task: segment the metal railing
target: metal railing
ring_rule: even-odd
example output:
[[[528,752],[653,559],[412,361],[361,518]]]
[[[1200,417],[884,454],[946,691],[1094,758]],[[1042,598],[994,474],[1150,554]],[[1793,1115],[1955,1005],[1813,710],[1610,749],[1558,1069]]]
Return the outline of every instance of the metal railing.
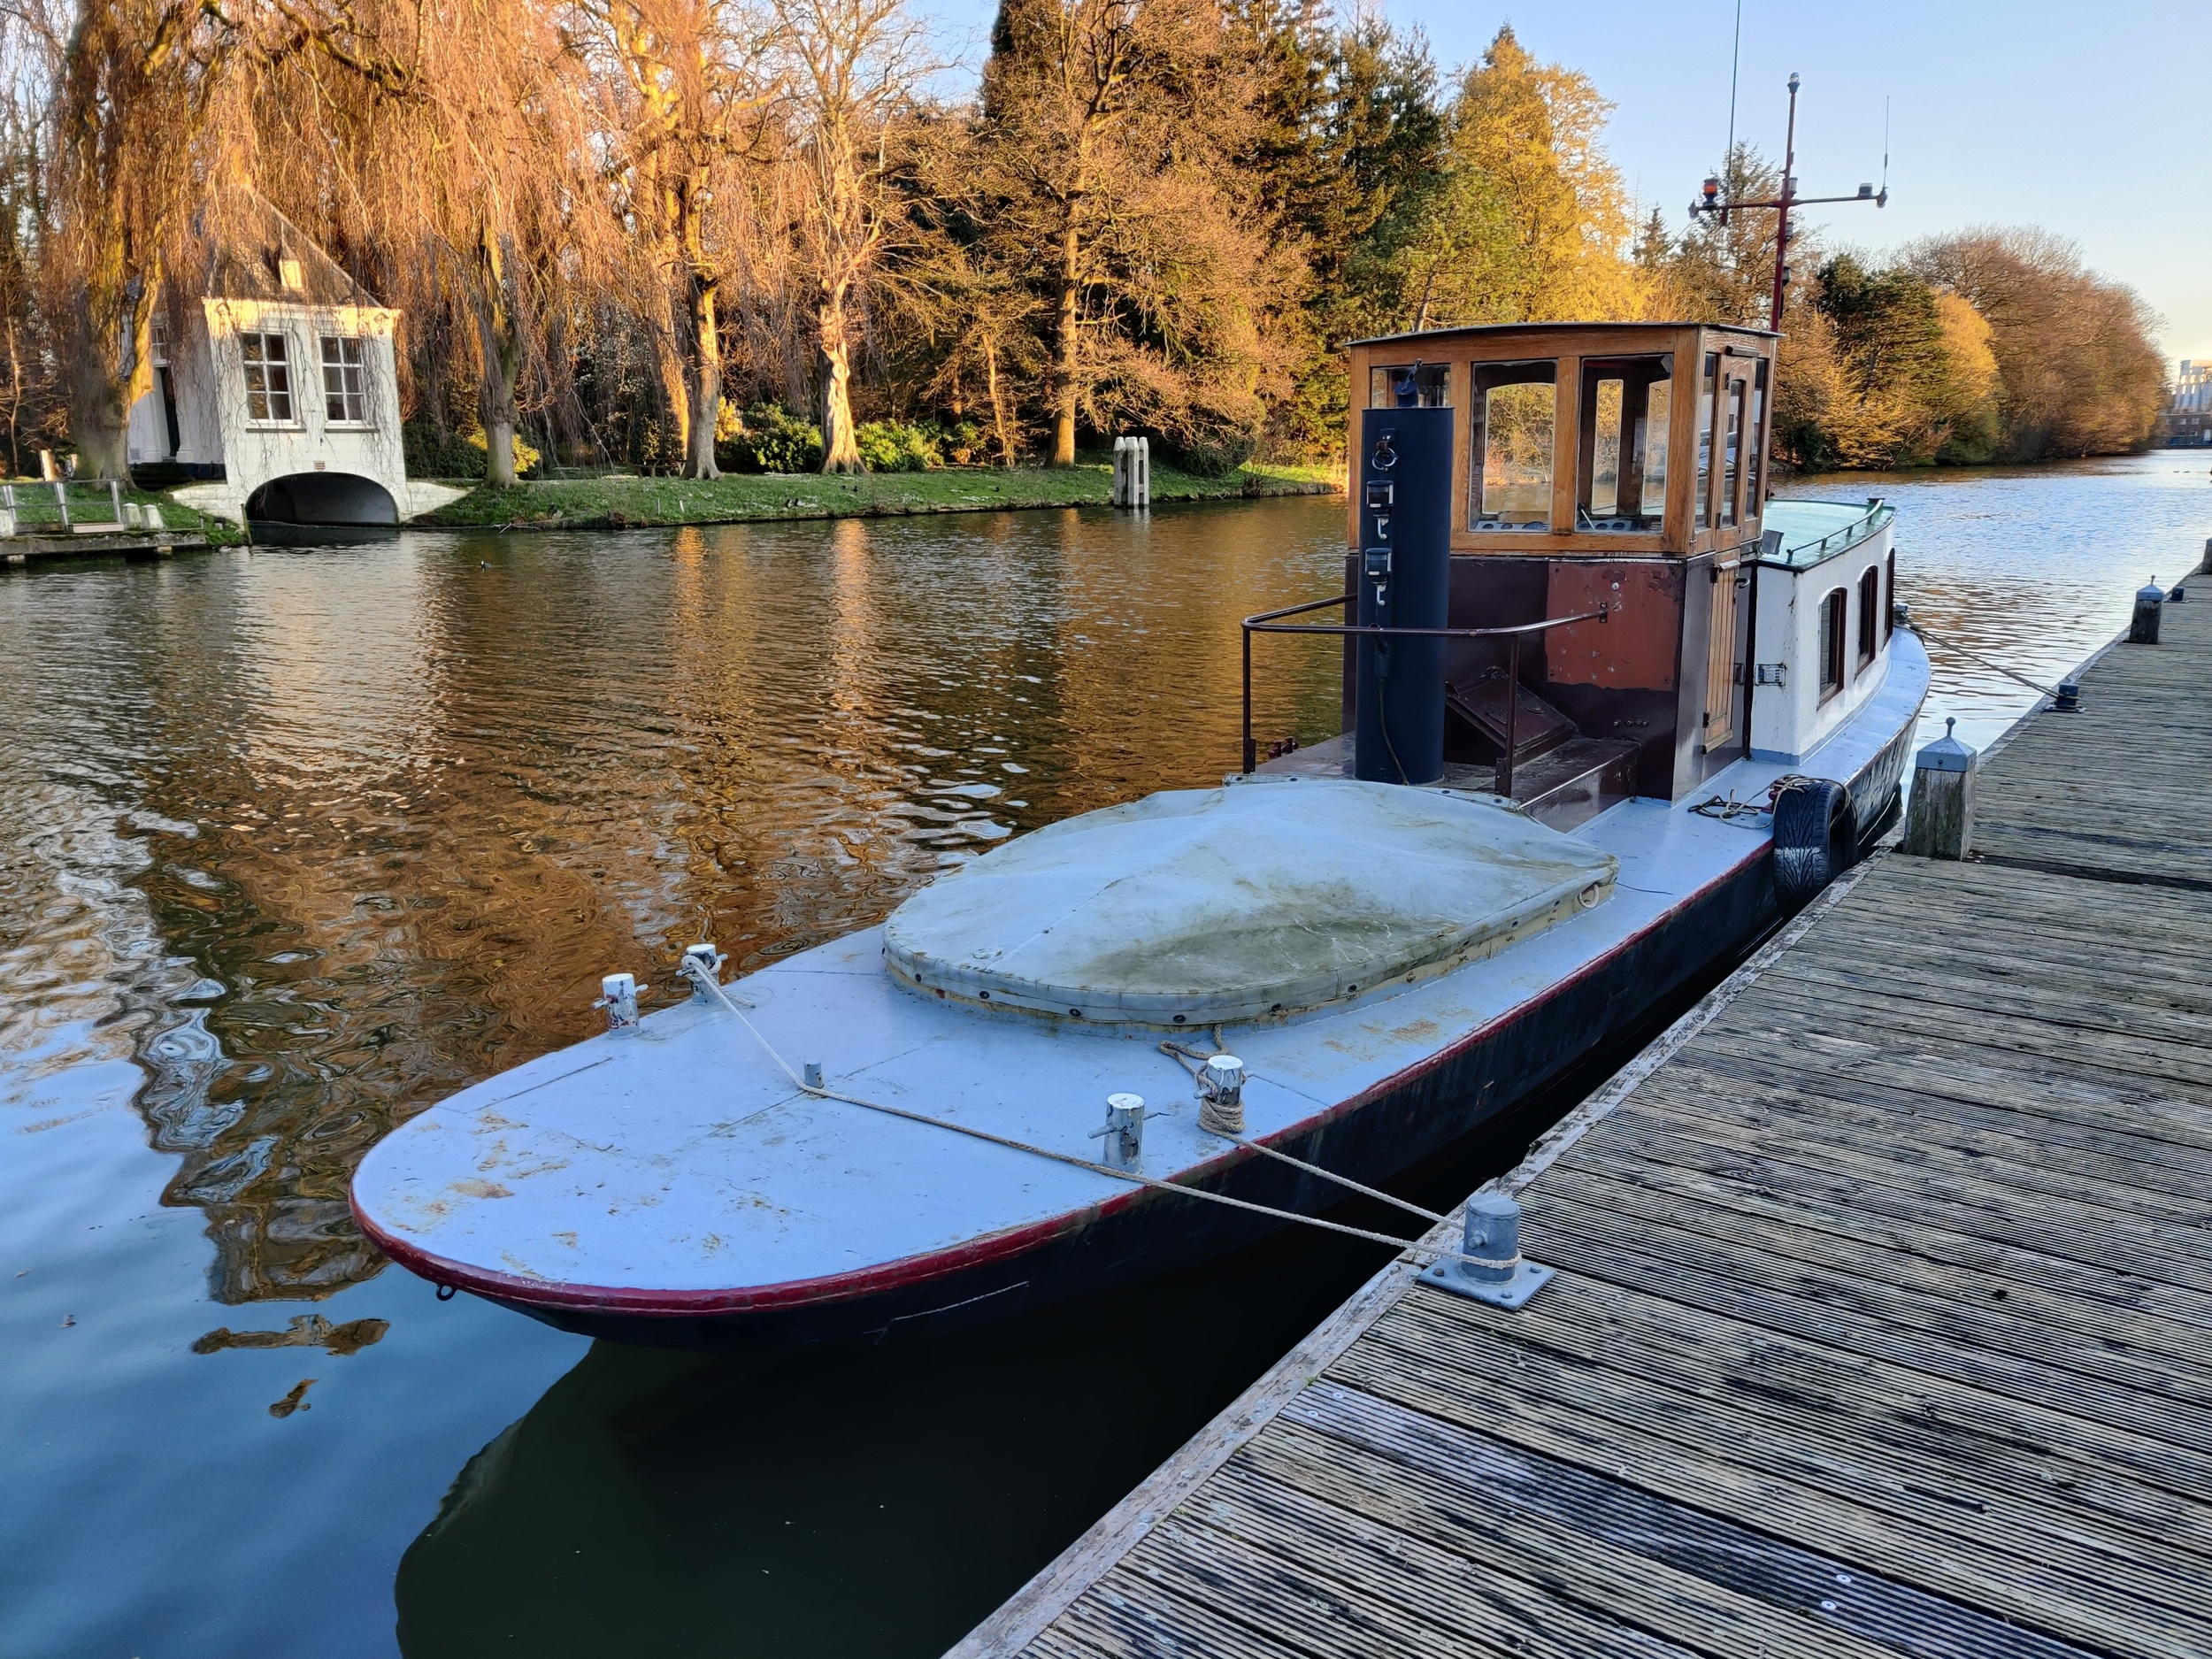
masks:
[[[1848,525],[1828,534],[1816,541],[1783,549],[1779,557],[1759,557],[1757,562],[1788,568],[1803,568],[1820,563],[1832,554],[1839,554],[1859,541],[1867,538],[1894,518],[1896,509],[1878,498],[1868,503],[1866,513]],[[1816,503],[1819,505],[1846,505],[1849,503]]]
[[[1484,628],[1412,628],[1351,624],[1286,624],[1279,619],[1339,605],[1356,606],[1359,595],[1355,591],[1247,617],[1241,622],[1242,661],[1242,771],[1248,774],[1256,771],[1256,746],[1253,733],[1252,636],[1256,633],[1474,639],[1502,638],[1509,641],[1506,703],[1506,739],[1497,780],[1497,793],[1511,795],[1517,733],[1518,674],[1522,638],[1585,620],[1606,623],[1612,608],[1602,603],[1594,611],[1526,624]]]
[[[131,525],[131,510],[144,511],[122,500],[123,483],[113,479],[76,481],[57,480],[33,483],[0,484],[0,534],[13,535],[55,528],[65,534],[111,524],[118,529],[142,526]],[[110,511],[106,520],[88,520],[84,508],[88,503],[96,511],[102,503]],[[75,494],[78,511],[72,518],[72,491]]]

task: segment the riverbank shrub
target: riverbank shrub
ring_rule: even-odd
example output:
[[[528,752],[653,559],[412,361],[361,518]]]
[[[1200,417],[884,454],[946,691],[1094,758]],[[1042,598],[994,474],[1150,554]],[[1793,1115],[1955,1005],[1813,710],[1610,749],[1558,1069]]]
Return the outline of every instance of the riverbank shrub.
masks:
[[[1175,465],[1190,475],[1209,479],[1226,479],[1250,462],[1257,448],[1256,438],[1250,433],[1231,429],[1203,434],[1166,446]]]
[[[427,421],[403,422],[402,434],[406,471],[410,477],[420,479],[482,479],[488,475],[488,441],[480,426],[464,432],[444,432]],[[538,475],[542,457],[540,451],[517,435],[513,441],[513,458],[518,477]]]
[[[805,473],[819,470],[825,450],[819,427],[774,404],[760,403],[745,410],[739,428],[725,442],[718,441],[718,464],[724,471],[765,473]]]
[[[854,436],[864,465],[870,472],[921,472],[941,467],[946,464],[940,445],[940,431],[933,423],[919,424],[890,419],[861,423]]]

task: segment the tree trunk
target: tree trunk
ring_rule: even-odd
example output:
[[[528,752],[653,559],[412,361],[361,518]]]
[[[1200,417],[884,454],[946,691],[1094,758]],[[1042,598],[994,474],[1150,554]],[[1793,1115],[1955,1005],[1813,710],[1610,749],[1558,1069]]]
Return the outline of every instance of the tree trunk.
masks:
[[[137,399],[151,389],[150,338],[154,308],[162,275],[160,261],[150,261],[136,292],[124,301],[115,322],[118,339],[105,342],[88,293],[80,299],[80,337],[82,342],[70,377],[71,438],[80,458],[80,470],[103,479],[128,480],[128,414]]]
[[[828,286],[822,296],[818,327],[823,374],[821,401],[824,454],[820,470],[825,474],[854,474],[865,471],[858,450],[850,401],[850,348],[841,289]]]
[[[1016,465],[1016,453],[995,361],[995,337],[987,333],[983,337],[982,343],[988,395],[1002,465],[1010,469]]]
[[[1055,422],[1054,446],[1050,465],[1056,467],[1071,467],[1075,461],[1076,378],[1078,345],[1079,244],[1077,229],[1071,224],[1063,231],[1059,280],[1059,303],[1055,331],[1051,389]]]
[[[472,297],[478,323],[482,368],[480,384],[480,416],[487,443],[486,477],[488,487],[503,489],[516,488],[513,442],[518,420],[515,394],[523,353],[515,309],[510,303],[504,274],[503,250],[493,228],[488,223],[479,227]]]
[[[718,328],[718,282],[694,269],[688,278],[687,349],[690,361],[688,379],[690,410],[686,437],[683,476],[711,480],[721,476],[715,457],[715,441],[721,400],[722,377]]]
[[[690,396],[684,353],[679,347],[678,303],[672,288],[652,330],[662,391],[674,430],[673,453],[683,457],[689,454]],[[660,462],[672,451],[669,446],[663,445],[655,458]]]

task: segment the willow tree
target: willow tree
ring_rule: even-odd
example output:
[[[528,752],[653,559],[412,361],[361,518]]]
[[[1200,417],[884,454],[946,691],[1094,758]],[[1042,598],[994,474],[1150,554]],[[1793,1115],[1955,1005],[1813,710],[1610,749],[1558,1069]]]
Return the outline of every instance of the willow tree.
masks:
[[[580,0],[603,71],[601,117],[618,209],[661,282],[652,318],[663,388],[684,457],[685,476],[718,477],[714,449],[724,377],[721,338],[723,291],[729,276],[730,250],[718,233],[728,216],[715,213],[717,186],[730,169],[762,160],[767,153],[776,92],[771,54],[773,22],[732,0]]]
[[[863,471],[851,410],[852,352],[858,341],[859,314],[896,210],[886,188],[889,131],[910,109],[917,80],[926,71],[919,51],[920,30],[908,17],[904,0],[775,0],[791,95],[787,130],[796,141],[795,160],[805,204],[796,229],[811,288],[813,332],[818,348],[824,473]]]
[[[86,0],[57,53],[50,230],[43,247],[45,274],[65,326],[71,432],[83,463],[107,478],[127,477],[128,411],[152,387],[151,329],[166,258],[194,204],[201,142],[238,34],[216,7],[191,0]]]
[[[611,222],[588,158],[593,147],[581,58],[538,0],[296,0],[286,14],[298,22],[303,51],[270,65],[261,91],[258,176],[265,190],[309,222],[325,222],[349,246],[380,250],[394,289],[382,297],[412,312],[433,310],[447,280],[464,296],[478,349],[478,411],[487,445],[487,480],[496,488],[514,485],[518,385],[528,365],[543,357],[536,313],[552,287],[599,273],[615,257]]]

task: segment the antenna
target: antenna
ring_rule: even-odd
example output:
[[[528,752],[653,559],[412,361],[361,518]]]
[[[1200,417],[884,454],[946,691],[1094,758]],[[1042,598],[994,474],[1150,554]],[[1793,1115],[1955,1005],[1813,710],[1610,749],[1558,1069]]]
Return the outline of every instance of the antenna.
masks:
[[[1891,96],[1886,94],[1885,102],[1885,120],[1884,150],[1880,194],[1878,200],[1885,204],[1886,199],[1886,178],[1890,157],[1891,117]]]
[[[1735,140],[1738,94],[1738,81],[1740,55],[1740,31],[1742,11],[1742,0],[1736,0],[1733,51],[1732,57],[1731,96],[1727,148],[1724,155],[1724,172],[1731,165]]]

